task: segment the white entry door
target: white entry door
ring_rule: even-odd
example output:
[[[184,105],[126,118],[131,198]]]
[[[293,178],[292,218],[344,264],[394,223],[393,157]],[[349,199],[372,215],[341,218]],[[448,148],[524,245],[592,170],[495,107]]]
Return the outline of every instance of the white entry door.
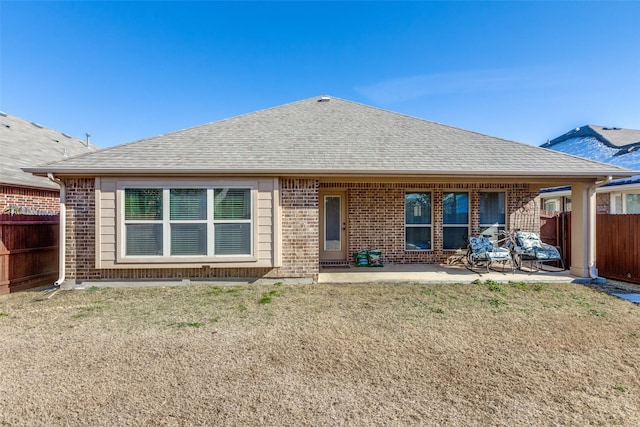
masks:
[[[319,191],[320,199],[320,260],[347,260],[347,220],[346,197],[346,191]]]

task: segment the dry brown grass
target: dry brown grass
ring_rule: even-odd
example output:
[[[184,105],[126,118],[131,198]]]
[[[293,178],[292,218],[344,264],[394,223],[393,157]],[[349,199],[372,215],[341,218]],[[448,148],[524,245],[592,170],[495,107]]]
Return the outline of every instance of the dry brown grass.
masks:
[[[208,285],[166,288],[108,289],[60,292],[47,301],[35,301],[36,293],[18,293],[0,298],[0,425],[182,426],[190,425],[640,425],[640,307],[579,285],[486,285],[326,285],[217,287]]]

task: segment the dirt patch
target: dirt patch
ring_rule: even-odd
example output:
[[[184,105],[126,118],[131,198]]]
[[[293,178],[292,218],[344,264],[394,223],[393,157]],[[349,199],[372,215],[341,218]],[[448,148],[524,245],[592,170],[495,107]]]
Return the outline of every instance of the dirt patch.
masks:
[[[487,282],[473,285],[410,285],[202,286],[132,289],[97,289],[60,292],[49,300],[35,301],[37,293],[21,293],[0,297],[1,425],[291,425],[404,425],[427,424],[468,425],[539,425],[562,424],[639,425],[640,414],[640,307],[580,285],[500,284]]]

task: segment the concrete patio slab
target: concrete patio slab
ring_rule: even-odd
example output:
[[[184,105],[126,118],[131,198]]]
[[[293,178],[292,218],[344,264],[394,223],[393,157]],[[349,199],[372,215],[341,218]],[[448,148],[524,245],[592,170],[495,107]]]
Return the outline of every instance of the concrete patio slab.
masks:
[[[482,268],[472,270],[463,265],[433,264],[397,264],[380,267],[356,267],[352,266],[336,267],[321,267],[317,283],[330,284],[401,283],[437,284],[456,283],[467,284],[478,280],[483,281],[492,280],[498,283],[506,283],[510,281],[519,281],[531,283],[567,283],[600,284],[605,283],[605,279],[600,278],[596,280],[572,276],[568,270],[542,271],[512,270],[508,267],[503,271],[498,267],[487,272]],[[221,286],[247,285],[251,284],[262,285],[271,285],[275,283],[290,284],[312,284],[312,278],[284,279],[249,279],[245,278],[229,279],[190,279],[164,281],[154,280],[121,280],[117,281],[99,280],[90,280],[79,282],[73,279],[65,281],[60,288],[65,290],[78,289],[87,289],[93,287],[127,287],[150,286],[187,286],[193,284],[209,284]]]
[[[462,265],[430,264],[399,264],[380,267],[361,267],[347,266],[338,268],[332,267],[322,267],[319,274],[318,283],[422,283],[426,284],[445,283],[471,283],[477,280],[491,280],[504,283],[511,281],[516,281],[546,283],[590,283],[592,279],[572,276],[568,270],[544,271],[512,271],[508,267],[504,272],[498,267],[487,272],[484,268],[472,270]]]

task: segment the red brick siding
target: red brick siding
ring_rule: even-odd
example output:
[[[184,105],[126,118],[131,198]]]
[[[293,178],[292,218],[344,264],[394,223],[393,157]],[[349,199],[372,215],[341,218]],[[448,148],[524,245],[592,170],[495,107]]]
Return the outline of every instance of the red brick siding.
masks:
[[[187,278],[219,278],[300,277],[317,279],[319,270],[318,261],[318,181],[311,179],[282,179],[280,189],[282,213],[282,268],[185,268],[95,269],[95,182],[93,178],[64,179],[67,187],[66,212],[66,275],[67,279],[85,280],[108,279],[144,279],[171,280]]]
[[[469,191],[471,214],[470,225],[472,234],[479,232],[479,191],[507,191],[507,227],[539,232],[540,216],[537,192],[530,190],[528,184],[372,183],[345,182],[341,183],[321,183],[316,179],[280,179],[280,194],[282,249],[282,266],[278,268],[163,268],[99,270],[95,268],[95,208],[94,179],[65,179],[67,187],[67,246],[66,263],[67,277],[79,280],[96,279],[166,279],[230,277],[240,278],[261,277],[311,277],[317,280],[319,269],[319,215],[318,196],[319,188],[339,188],[348,190],[349,238],[349,254],[365,248],[381,249],[385,263],[425,263],[444,262],[451,253],[442,251],[442,193],[450,191]],[[409,191],[423,191],[432,193],[433,222],[432,227],[434,250],[427,252],[404,252],[404,194]]]
[[[95,268],[95,180],[91,178],[64,179],[66,190],[66,220],[65,276],[70,279],[100,279],[100,271]]]
[[[505,191],[507,195],[507,227],[531,231],[539,231],[540,221],[539,217],[540,211],[537,201],[538,193],[530,190],[528,184],[472,184],[386,183],[366,183],[347,182],[343,183],[321,183],[321,188],[343,188],[348,190],[349,238],[349,254],[364,249],[378,249],[382,251],[383,263],[426,263],[443,262],[451,255],[451,251],[442,251],[442,194],[449,191],[469,193],[471,214],[470,223],[471,234],[479,234],[479,191]],[[433,251],[405,251],[404,204],[405,193],[413,191],[431,192],[433,220],[432,227]]]
[[[540,200],[538,191],[530,191],[528,185],[515,186],[508,191],[507,214],[508,218],[507,229],[519,229],[523,231],[540,233]]]
[[[611,213],[611,193],[600,193],[596,195],[596,214],[607,214]]]
[[[55,190],[48,190],[9,186],[0,186],[0,213],[10,206],[24,207],[42,212],[59,213],[59,191]]]
[[[317,179],[292,179],[286,178],[280,180],[280,197],[282,213],[282,267],[275,269],[269,273],[267,277],[311,277],[316,281],[319,270],[319,218],[318,195],[319,184]]]

